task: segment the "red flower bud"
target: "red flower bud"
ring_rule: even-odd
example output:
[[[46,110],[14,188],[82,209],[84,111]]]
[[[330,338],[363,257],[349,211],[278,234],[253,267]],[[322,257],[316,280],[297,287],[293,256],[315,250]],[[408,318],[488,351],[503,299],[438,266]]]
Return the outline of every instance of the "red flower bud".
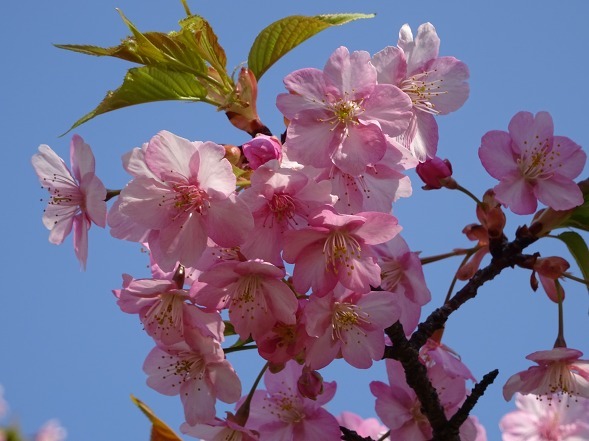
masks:
[[[446,186],[449,182],[454,181],[451,179],[452,173],[452,167],[450,162],[446,159],[443,160],[438,157],[430,158],[424,162],[417,165],[416,170],[417,173],[424,183],[426,184],[424,188],[428,190],[435,189],[439,189]]]

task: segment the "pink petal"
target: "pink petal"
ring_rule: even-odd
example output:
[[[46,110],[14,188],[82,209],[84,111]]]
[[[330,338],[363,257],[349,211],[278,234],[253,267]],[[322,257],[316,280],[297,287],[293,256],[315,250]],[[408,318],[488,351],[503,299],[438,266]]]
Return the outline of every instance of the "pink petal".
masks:
[[[396,86],[387,84],[380,84],[375,87],[373,92],[363,103],[365,110],[358,118],[362,121],[377,121],[386,135],[394,137],[401,134],[408,128],[409,122],[412,116],[412,110],[413,106],[411,100],[408,95]]]
[[[372,59],[372,63],[375,67],[377,72],[377,80],[379,84],[387,84],[398,85],[405,79],[407,72],[407,64],[403,50],[397,47],[392,46],[388,46],[374,55]]]
[[[535,116],[529,112],[518,112],[511,120],[509,124],[509,132],[514,142],[516,148],[520,150],[515,152],[519,156],[527,146],[530,146],[538,141],[552,140],[554,129],[552,118],[548,112],[538,112]]]
[[[386,242],[394,238],[402,229],[402,227],[398,225],[398,221],[396,217],[388,213],[372,212],[361,212],[356,215],[367,219],[364,223],[353,230],[353,234],[361,238],[367,245],[374,245]]]
[[[254,226],[253,217],[247,205],[233,195],[230,195],[227,199],[213,202],[204,218],[204,222],[209,236],[216,244],[222,247],[233,247],[239,245],[245,241]]]
[[[554,174],[550,179],[537,181],[534,187],[534,193],[538,200],[549,207],[556,210],[567,210],[583,204],[584,200],[582,191],[574,181]]]
[[[504,131],[493,130],[486,133],[481,140],[481,145],[478,152],[481,161],[486,171],[493,177],[500,180],[509,175],[519,174],[519,169],[515,158],[515,154],[512,149],[512,140],[510,134]]]
[[[428,65],[426,69],[431,72],[427,77],[427,82],[438,82],[440,89],[440,93],[429,100],[442,115],[452,112],[460,108],[465,102],[469,95],[469,85],[467,81],[469,77],[469,70],[466,64],[453,57],[441,57],[436,59]]]
[[[344,172],[355,176],[364,172],[367,165],[376,163],[382,159],[386,151],[387,147],[386,140],[381,129],[375,124],[366,124],[359,122],[360,123],[348,126],[346,132],[342,134],[342,138],[338,140],[339,144],[332,156],[333,163]]]
[[[83,139],[78,135],[73,135],[70,146],[70,161],[73,173],[77,180],[81,182],[84,176],[88,173],[95,174],[95,161],[94,156],[89,145],[85,143]]]
[[[233,193],[235,189],[236,178],[232,171],[232,167],[228,160],[224,159],[225,149],[221,146],[212,142],[205,142],[203,143],[196,143],[198,147],[198,155],[193,155],[190,164],[190,168],[193,174],[197,176],[199,187],[203,190],[217,198],[226,197]]]
[[[363,51],[356,51],[350,54],[347,48],[342,46],[335,50],[328,60],[324,68],[324,74],[328,90],[335,96],[342,99],[355,101],[364,98],[372,92],[376,84],[376,69],[370,63],[370,53]]]
[[[519,175],[512,176],[514,175],[503,177],[500,183],[494,188],[496,199],[510,208],[514,213],[523,215],[534,213],[537,207],[537,201],[532,186]]]
[[[161,178],[166,175],[173,173],[187,178],[191,175],[189,166],[191,158],[197,150],[195,144],[168,131],[161,131],[150,140],[145,153],[145,160],[149,167],[157,176]]]
[[[84,214],[80,213],[74,217],[73,224],[74,235],[73,238],[74,250],[77,257],[80,262],[82,269],[86,270],[85,269],[88,255],[88,230],[90,227],[90,223]]]

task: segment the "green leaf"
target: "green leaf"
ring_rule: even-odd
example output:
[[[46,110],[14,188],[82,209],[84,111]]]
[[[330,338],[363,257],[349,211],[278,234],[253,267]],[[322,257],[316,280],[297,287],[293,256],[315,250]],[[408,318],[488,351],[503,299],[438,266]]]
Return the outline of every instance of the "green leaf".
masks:
[[[209,23],[202,17],[194,15],[183,19],[180,23],[182,30],[179,37],[186,45],[189,48],[205,60],[224,78],[232,82],[227,74],[226,69],[227,59],[223,48],[218,42],[217,37]]]
[[[589,280],[589,248],[579,233],[568,231],[555,236],[557,238],[564,242],[580,269],[584,280]]]
[[[169,70],[158,67],[141,67],[130,69],[126,75],[123,84],[114,91],[109,91],[106,96],[96,108],[75,122],[68,132],[98,115],[125,107],[144,103],[169,100],[200,101],[206,97],[207,91],[194,76],[188,73]]]
[[[355,20],[374,17],[376,14],[366,14],[355,13],[351,14],[331,14],[312,16],[292,16],[284,18],[273,23],[260,32],[256,38],[250,50],[248,58],[248,66],[259,80],[264,73],[279,59],[291,50],[309,38],[327,28],[344,24]]]
[[[154,32],[142,33],[119,11],[123,20],[134,35],[125,39],[119,46],[107,48],[88,45],[57,45],[55,47],[95,56],[108,56],[120,58],[132,62],[149,66],[167,67],[167,69],[203,75],[207,74],[207,67],[205,62],[194,47],[194,42],[190,48],[191,39],[185,35],[191,31],[173,32],[169,34]]]

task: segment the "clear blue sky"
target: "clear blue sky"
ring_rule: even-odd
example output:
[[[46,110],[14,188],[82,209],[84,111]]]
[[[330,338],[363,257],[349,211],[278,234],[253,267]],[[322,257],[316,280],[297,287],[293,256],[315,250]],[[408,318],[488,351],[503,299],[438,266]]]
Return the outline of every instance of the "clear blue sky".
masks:
[[[0,378],[14,418],[30,434],[49,418],[59,418],[73,441],[148,440],[149,423],[128,398],[131,393],[139,397],[176,430],[183,420],[180,399],[161,396],[147,387],[141,365],[153,343],[142,332],[138,319],[120,312],[110,291],[121,286],[121,273],[147,277],[146,257],[135,243],[119,243],[97,227],[90,231],[90,254],[87,272],[80,272],[69,239],[60,248],[49,244],[41,219],[44,195],[30,166],[30,157],[43,142],[66,158],[70,138],[57,138],[78,118],[94,107],[108,90],[118,87],[129,64],[120,60],[100,59],[58,50],[51,43],[114,45],[128,33],[114,8],[119,7],[142,30],[173,31],[184,12],[179,1],[162,0],[36,1],[7,3],[3,7],[0,121],[3,140],[4,215],[0,217],[6,285],[0,296]],[[453,161],[456,179],[479,195],[496,183],[482,169],[476,153],[482,134],[491,129],[505,130],[511,117],[520,110],[549,111],[553,116],[557,134],[567,136],[585,148],[589,147],[587,106],[589,89],[583,82],[588,70],[586,20],[589,15],[589,4],[583,0],[572,0],[559,7],[556,2],[521,1],[469,2],[424,0],[418,3],[373,1],[274,2],[217,0],[213,2],[188,1],[193,11],[210,20],[227,52],[230,67],[245,62],[251,41],[262,27],[286,15],[337,12],[376,12],[378,17],[325,31],[294,51],[272,68],[260,82],[260,116],[275,133],[283,131],[282,118],[274,106],[276,94],[283,92],[282,77],[301,67],[322,67],[333,50],[341,45],[374,53],[388,45],[395,45],[399,28],[407,22],[415,29],[423,22],[433,22],[442,40],[441,55],[453,55],[469,64],[471,75],[471,95],[465,106],[454,114],[437,119],[440,125],[439,155]],[[534,351],[551,348],[556,334],[556,308],[541,291],[533,294],[528,286],[529,272],[507,271],[450,319],[444,341],[458,351],[478,378],[497,367],[501,374],[474,411],[487,428],[490,440],[499,440],[497,421],[514,406],[501,398],[501,386],[510,375],[529,366],[524,356]],[[120,166],[120,156],[164,128],[189,139],[241,144],[247,136],[230,127],[222,116],[206,105],[172,103],[143,105],[101,116],[76,130],[94,149],[98,174],[109,188],[121,188],[129,179]],[[460,194],[422,191],[413,174],[414,196],[397,204],[394,210],[405,230],[404,236],[412,248],[429,255],[471,245],[460,232],[465,225],[476,221],[472,204]],[[366,385],[372,379],[383,379],[384,367],[358,373],[341,362],[324,371],[326,380],[338,380],[339,390],[329,409],[336,414],[347,409],[366,417],[374,415],[374,401]],[[567,281],[565,312],[567,342],[589,355],[588,292],[581,286]],[[459,261],[425,268],[433,299],[432,307],[440,305]],[[230,355],[247,388],[260,362],[251,354]],[[562,247],[547,240],[533,248],[547,255],[564,252]],[[508,232],[530,219],[509,217]]]

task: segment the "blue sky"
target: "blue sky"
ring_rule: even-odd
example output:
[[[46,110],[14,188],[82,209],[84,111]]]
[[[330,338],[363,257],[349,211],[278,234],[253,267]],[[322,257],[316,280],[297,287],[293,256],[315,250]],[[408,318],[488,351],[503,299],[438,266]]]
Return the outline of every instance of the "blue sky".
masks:
[[[107,90],[118,87],[129,64],[120,60],[100,59],[55,49],[51,43],[114,45],[128,33],[114,8],[118,7],[142,30],[173,31],[184,13],[179,0],[110,0],[92,1],[10,2],[4,6],[5,22],[0,30],[3,43],[0,110],[3,139],[5,204],[0,222],[4,246],[5,288],[0,295],[0,380],[14,420],[19,422],[26,433],[32,433],[48,418],[59,418],[74,441],[148,439],[149,427],[144,416],[130,403],[129,394],[139,397],[176,430],[182,421],[180,399],[161,396],[147,387],[141,366],[152,345],[136,318],[119,312],[110,290],[121,287],[121,273],[147,277],[146,257],[135,243],[119,243],[97,227],[90,231],[90,254],[87,272],[80,272],[69,240],[59,248],[48,243],[41,219],[44,195],[30,166],[30,157],[43,142],[66,158],[70,137],[58,137],[77,119],[98,104]],[[589,146],[588,120],[585,106],[589,99],[589,89],[583,82],[588,70],[586,20],[589,4],[582,0],[570,0],[561,8],[554,2],[520,1],[470,2],[425,0],[418,3],[373,1],[272,2],[219,0],[212,2],[189,1],[192,10],[210,21],[227,53],[231,68],[244,62],[256,34],[269,23],[287,15],[338,12],[377,12],[377,17],[324,31],[279,61],[260,81],[259,112],[264,122],[276,133],[283,132],[282,117],[274,106],[276,94],[283,92],[282,77],[301,67],[322,67],[333,50],[341,45],[374,53],[388,45],[395,45],[399,28],[406,22],[414,29],[423,22],[433,22],[442,40],[441,54],[454,56],[469,64],[471,95],[462,110],[438,119],[440,130],[439,156],[451,159],[457,180],[479,196],[495,183],[478,162],[477,151],[482,134],[491,129],[505,130],[515,112],[548,110],[553,116],[556,134],[567,136],[582,146]],[[488,430],[490,441],[499,439],[497,420],[514,405],[504,402],[500,389],[509,375],[530,366],[524,355],[552,346],[556,333],[557,309],[542,292],[531,293],[528,272],[508,270],[450,319],[444,341],[460,353],[477,378],[498,367],[500,376],[474,410]],[[98,174],[109,188],[121,188],[128,180],[120,165],[120,156],[164,129],[194,140],[241,144],[248,138],[226,123],[224,116],[206,105],[171,102],[145,105],[104,115],[74,130],[94,148]],[[473,204],[456,192],[423,192],[413,173],[414,196],[398,202],[393,209],[404,229],[404,236],[412,248],[430,255],[472,245],[460,232],[465,225],[476,221]],[[326,380],[338,380],[339,390],[329,409],[335,414],[347,409],[366,417],[374,415],[374,402],[366,384],[385,375],[382,364],[360,373],[341,362],[323,372]],[[566,281],[565,323],[568,345],[589,353],[588,299],[585,287]],[[441,304],[458,259],[424,269],[434,300],[428,310]],[[236,353],[230,356],[247,389],[261,363],[251,354]],[[530,249],[548,255],[567,252],[549,238]],[[516,227],[529,221],[529,217],[509,216],[507,231],[512,235]],[[18,187],[18,198],[11,191]]]

